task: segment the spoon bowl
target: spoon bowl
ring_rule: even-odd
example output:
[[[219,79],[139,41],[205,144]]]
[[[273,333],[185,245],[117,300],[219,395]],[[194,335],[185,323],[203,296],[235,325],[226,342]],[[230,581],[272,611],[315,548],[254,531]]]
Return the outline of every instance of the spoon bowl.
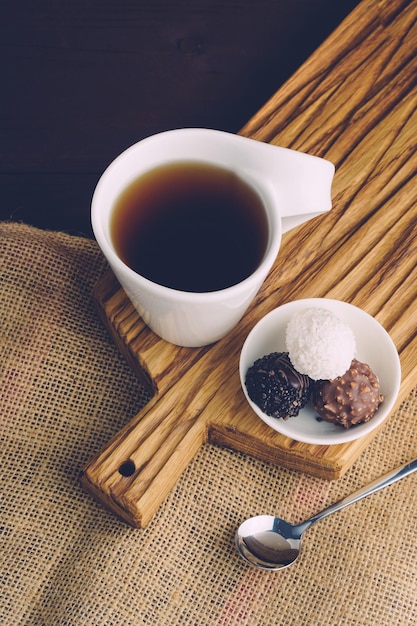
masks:
[[[260,515],[244,521],[236,535],[236,543],[238,551],[245,560],[261,569],[282,569],[290,565],[298,558],[301,548],[301,533],[297,532],[297,527],[290,524],[279,518],[269,515]]]
[[[395,469],[372,482],[368,485],[356,491],[349,496],[340,500],[304,522],[294,525],[278,517],[271,515],[261,515],[253,517],[243,522],[236,531],[235,541],[238,552],[246,562],[260,569],[269,570],[280,570],[287,567],[296,561],[301,551],[301,541],[303,533],[314,523],[335,512],[390,485],[417,470],[417,459]]]

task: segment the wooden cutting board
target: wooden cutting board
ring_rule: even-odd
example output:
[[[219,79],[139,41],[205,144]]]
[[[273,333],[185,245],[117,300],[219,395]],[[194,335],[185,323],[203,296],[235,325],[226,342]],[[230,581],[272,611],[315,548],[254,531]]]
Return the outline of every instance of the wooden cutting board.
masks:
[[[330,480],[343,476],[377,433],[343,445],[313,446],[288,439],[263,424],[250,409],[240,387],[238,365],[240,350],[247,335],[260,318],[277,306],[296,298],[329,297],[350,302],[372,314],[389,332],[399,351],[402,368],[402,381],[398,404],[406,397],[416,383],[417,363],[416,308],[417,294],[417,190],[415,168],[417,113],[416,63],[417,54],[416,4],[402,0],[379,2],[364,0],[307,62],[248,123],[240,134],[327,158],[336,165],[332,211],[284,235],[281,249],[273,268],[253,304],[239,324],[227,337],[212,346],[196,349],[180,348],[162,340],[146,327],[110,271],[97,286],[95,296],[103,320],[136,374],[154,395],[151,401],[84,468],[81,479],[86,489],[132,526],[145,527],[204,442],[225,446],[266,461]]]

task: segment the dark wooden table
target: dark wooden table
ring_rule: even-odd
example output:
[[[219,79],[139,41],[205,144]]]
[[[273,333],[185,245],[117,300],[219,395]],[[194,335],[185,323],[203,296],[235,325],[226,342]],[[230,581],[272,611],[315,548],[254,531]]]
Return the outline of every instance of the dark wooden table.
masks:
[[[20,220],[44,228],[61,229],[90,236],[90,201],[96,182],[108,163],[125,148],[147,135],[171,128],[190,126],[209,127],[237,132],[350,11],[359,0],[290,0],[261,1],[199,0],[115,2],[92,0],[18,2],[7,0],[3,4],[0,25],[0,219]]]

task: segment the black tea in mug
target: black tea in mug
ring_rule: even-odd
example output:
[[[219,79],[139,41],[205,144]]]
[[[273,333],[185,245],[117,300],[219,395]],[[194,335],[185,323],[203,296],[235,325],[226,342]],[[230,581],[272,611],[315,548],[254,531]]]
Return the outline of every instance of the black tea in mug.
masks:
[[[268,244],[268,219],[261,198],[253,188],[233,172],[221,167],[202,162],[178,161],[156,167],[135,179],[116,200],[111,219],[111,236],[116,252],[123,261],[136,272],[153,282],[173,289],[190,292],[209,292],[225,289],[240,282],[253,273],[261,262]]]

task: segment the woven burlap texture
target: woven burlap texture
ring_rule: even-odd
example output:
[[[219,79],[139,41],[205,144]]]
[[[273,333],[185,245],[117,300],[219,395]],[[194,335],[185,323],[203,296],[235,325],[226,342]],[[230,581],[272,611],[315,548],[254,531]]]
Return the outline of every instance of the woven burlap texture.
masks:
[[[416,474],[316,524],[305,534],[302,557],[294,566],[276,574],[249,567],[238,557],[234,545],[234,530],[248,516],[263,512],[277,512],[291,521],[299,521],[417,454],[417,393],[413,392],[350,470],[339,481],[327,482],[208,445],[201,449],[146,529],[131,529],[85,493],[79,483],[80,468],[148,401],[145,393],[105,331],[95,309],[92,291],[107,265],[93,240],[35,229],[21,224],[1,223],[0,228],[1,341],[0,488],[0,623],[10,626],[87,626],[191,625],[195,626],[298,625],[368,625],[415,624],[417,619],[417,529]]]

